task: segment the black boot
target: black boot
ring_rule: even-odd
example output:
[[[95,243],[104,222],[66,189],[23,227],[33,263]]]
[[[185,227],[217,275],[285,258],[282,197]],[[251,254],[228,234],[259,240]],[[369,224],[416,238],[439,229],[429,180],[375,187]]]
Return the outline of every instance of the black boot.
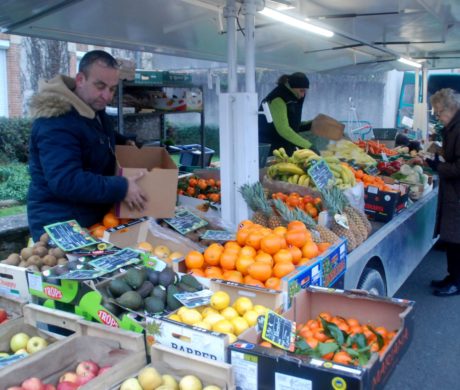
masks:
[[[460,294],[460,284],[458,283],[450,283],[450,284],[444,287],[437,289],[433,292],[433,295],[440,297],[447,297],[456,295]]]
[[[453,277],[452,279],[451,275],[447,275],[444,279],[440,280],[432,280],[430,284],[431,287],[436,288],[443,288],[449,286],[453,281]]]

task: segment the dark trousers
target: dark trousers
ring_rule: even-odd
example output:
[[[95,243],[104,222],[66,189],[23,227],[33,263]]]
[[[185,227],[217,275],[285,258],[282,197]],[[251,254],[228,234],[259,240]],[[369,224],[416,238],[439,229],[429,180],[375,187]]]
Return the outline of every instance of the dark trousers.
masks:
[[[447,270],[449,275],[458,283],[460,283],[460,243],[454,243],[446,242],[445,245],[447,261]]]

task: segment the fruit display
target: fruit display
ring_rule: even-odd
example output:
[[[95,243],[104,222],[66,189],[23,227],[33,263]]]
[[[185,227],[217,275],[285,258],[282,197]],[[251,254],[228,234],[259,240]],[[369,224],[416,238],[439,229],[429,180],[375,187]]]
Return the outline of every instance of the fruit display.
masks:
[[[330,155],[321,157],[311,150],[307,149],[302,149],[294,151],[291,156],[288,156],[283,147],[273,151],[276,163],[270,166],[267,171],[268,178],[284,181],[293,184],[310,188],[316,190],[316,185],[308,173],[309,169],[320,160],[324,160],[334,177],[333,184],[341,188],[348,188],[354,186],[355,182],[354,176],[348,168],[337,158]]]
[[[269,309],[262,305],[254,304],[250,298],[242,296],[231,302],[231,297],[226,291],[217,291],[211,296],[209,306],[201,306],[197,308],[191,309],[184,306],[167,317],[172,320],[204,329],[227,334],[230,336],[230,343],[234,342],[238,336],[250,327],[255,325],[259,316],[264,315]]]
[[[175,272],[169,267],[165,267],[162,271],[159,271],[147,268],[130,268],[120,277],[111,280],[99,288],[106,301],[112,298],[116,304],[122,307],[133,311],[142,312],[148,315],[160,314],[166,311],[174,311],[183,305],[173,295],[182,292],[194,292],[202,289],[201,284],[191,275],[180,275]]]
[[[174,260],[184,257],[184,253],[177,251],[173,251],[166,245],[162,244],[153,246],[150,242],[145,241],[137,243],[136,248],[146,253],[148,253],[165,262],[170,264]]]
[[[367,153],[369,153],[375,155],[385,154],[387,156],[397,156],[399,153],[399,151],[395,149],[387,147],[385,144],[378,142],[380,141],[370,140],[360,140],[356,142],[356,145],[362,149]]]
[[[359,169],[354,170],[351,166],[350,168],[355,176],[357,182],[362,182],[365,188],[369,186],[377,187],[380,191],[391,192],[397,192],[383,180],[380,176],[367,174],[363,170]]]
[[[116,227],[123,224],[129,223],[133,219],[128,219],[118,218],[113,212],[109,212],[105,214],[101,222],[93,225],[88,228],[88,230],[92,236],[99,239],[103,237],[105,230]]]
[[[321,211],[323,211],[322,205],[320,197],[314,197],[310,195],[306,195],[302,196],[296,192],[292,192],[287,194],[280,192],[271,194],[272,199],[278,199],[287,205],[291,209],[296,207],[304,211],[308,214],[313,218],[316,219]]]
[[[7,357],[13,354],[23,354],[27,355],[36,353],[44,349],[48,346],[48,341],[44,338],[37,335],[30,335],[25,332],[18,332],[11,337],[9,343],[9,350],[0,352],[0,359]]]
[[[191,374],[180,377],[178,377],[168,374],[161,374],[154,366],[148,366],[139,371],[136,377],[131,377],[124,380],[118,390],[171,390],[175,389],[180,390],[220,390],[221,388],[212,384],[204,385],[202,380],[196,376]]]
[[[350,141],[343,139],[335,143],[329,143],[326,150],[321,152],[322,157],[328,157],[333,156],[341,160],[345,160],[353,163],[363,167],[377,164],[376,160],[370,156],[361,148],[357,145]]]
[[[389,330],[382,326],[361,323],[355,318],[346,318],[333,315],[327,312],[322,312],[315,318],[296,325],[296,333],[295,354],[305,355],[347,365],[364,366],[369,360],[373,353],[383,354],[391,341],[395,337],[397,330]],[[277,348],[266,341],[262,341],[260,346]]]
[[[38,271],[42,272],[57,265],[67,264],[68,260],[65,253],[59,248],[49,246],[49,237],[47,233],[44,233],[40,238],[40,240],[30,247],[23,248],[19,253],[11,253],[6,260],[1,261],[1,263],[25,268],[32,271]]]
[[[220,203],[221,194],[220,189],[221,185],[220,180],[216,180],[212,178],[207,179],[201,178],[193,175],[180,180],[178,184],[178,189],[177,191],[178,195],[183,195],[197,198],[203,200],[207,200],[214,203]]]

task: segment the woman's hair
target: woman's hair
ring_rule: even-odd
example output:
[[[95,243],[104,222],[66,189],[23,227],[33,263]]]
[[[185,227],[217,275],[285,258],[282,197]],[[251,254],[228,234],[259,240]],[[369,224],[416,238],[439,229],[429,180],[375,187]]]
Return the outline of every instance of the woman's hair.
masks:
[[[292,88],[303,88],[308,89],[309,87],[309,80],[305,74],[301,72],[296,72],[290,75],[282,75],[278,80],[277,84],[279,85],[283,85],[288,84]]]
[[[460,109],[460,94],[454,90],[450,88],[446,88],[439,90],[434,94],[430,98],[430,102],[432,106],[437,105],[442,106],[443,108],[456,110]]]
[[[280,76],[277,82],[277,85],[283,85],[287,83],[289,78],[289,75],[285,74],[281,76]]]

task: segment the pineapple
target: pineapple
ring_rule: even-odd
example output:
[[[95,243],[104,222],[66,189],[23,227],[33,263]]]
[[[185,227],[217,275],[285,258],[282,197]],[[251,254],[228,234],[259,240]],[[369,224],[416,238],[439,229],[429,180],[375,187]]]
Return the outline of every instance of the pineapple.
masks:
[[[349,220],[349,229],[348,229],[337,223],[334,217],[337,214],[343,214],[344,205],[343,202],[343,197],[342,193],[340,189],[336,187],[331,187],[323,190],[321,192],[322,199],[327,208],[332,220],[331,231],[340,237],[345,237],[347,240],[347,249],[349,253],[359,245],[356,235],[357,229]]]
[[[350,225],[350,227],[354,232],[359,244],[366,240],[369,234],[367,225],[364,222],[358,210],[351,206],[350,203],[343,193],[344,192],[339,192],[341,193],[337,195],[340,197],[340,200],[344,206],[344,214],[346,215]],[[370,224],[366,217],[366,221]]]

